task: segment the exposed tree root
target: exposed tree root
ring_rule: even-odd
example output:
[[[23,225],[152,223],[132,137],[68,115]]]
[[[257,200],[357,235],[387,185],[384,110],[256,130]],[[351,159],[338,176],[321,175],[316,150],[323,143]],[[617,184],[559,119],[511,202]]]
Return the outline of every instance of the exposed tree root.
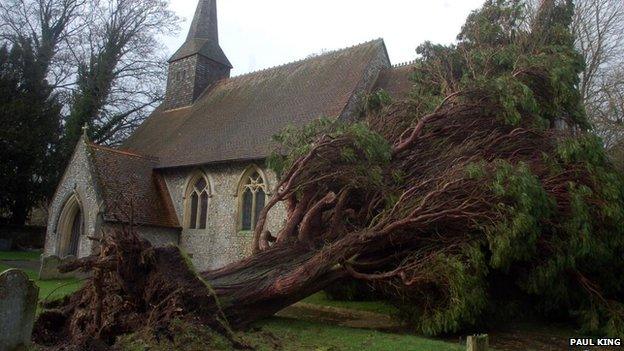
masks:
[[[210,288],[193,270],[191,265],[176,247],[153,248],[147,241],[140,238],[130,229],[116,231],[106,236],[102,242],[99,255],[76,261],[61,267],[62,272],[78,268],[94,273],[81,290],[62,301],[48,306],[54,308],[41,314],[35,325],[34,339],[38,344],[80,350],[105,349],[114,344],[116,336],[143,330],[153,332],[156,338],[170,338],[169,327],[175,319],[186,320],[210,328],[227,337],[237,348],[248,348],[235,338],[217,301],[216,296]]]

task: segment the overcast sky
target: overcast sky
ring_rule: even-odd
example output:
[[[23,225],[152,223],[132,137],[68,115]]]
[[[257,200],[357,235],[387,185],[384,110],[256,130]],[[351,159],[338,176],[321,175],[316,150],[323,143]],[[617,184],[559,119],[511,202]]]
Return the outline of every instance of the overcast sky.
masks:
[[[426,39],[438,43],[449,43],[453,42],[468,14],[482,4],[484,0],[315,0],[311,1],[295,0],[218,0],[220,43],[234,67],[233,76],[298,60],[315,53],[347,47],[378,38],[384,38],[393,65],[415,59],[415,48]],[[185,21],[178,37],[167,39],[166,44],[171,55],[184,41],[197,4],[197,0],[172,0],[171,8]]]

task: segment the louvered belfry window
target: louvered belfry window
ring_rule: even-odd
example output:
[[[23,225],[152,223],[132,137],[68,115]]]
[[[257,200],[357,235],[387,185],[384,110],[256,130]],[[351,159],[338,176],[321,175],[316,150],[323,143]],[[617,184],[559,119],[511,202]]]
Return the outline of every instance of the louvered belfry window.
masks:
[[[203,176],[194,181],[188,197],[190,202],[188,207],[189,225],[188,224],[189,229],[206,229],[207,225],[207,218],[209,194],[209,190],[208,183]]]
[[[256,171],[247,176],[241,190],[241,211],[240,226],[242,231],[250,231],[254,229],[258,218],[262,209],[264,208],[266,200],[266,194],[265,185],[262,176]]]

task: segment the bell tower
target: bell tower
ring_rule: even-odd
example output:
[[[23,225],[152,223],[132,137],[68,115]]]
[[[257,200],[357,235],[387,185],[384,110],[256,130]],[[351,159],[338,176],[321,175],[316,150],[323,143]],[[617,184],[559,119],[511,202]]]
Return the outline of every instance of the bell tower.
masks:
[[[230,76],[231,64],[219,45],[217,13],[216,0],[199,0],[198,5],[185,42],[168,61],[169,65],[166,93],[163,105],[166,110],[174,109],[192,105],[205,89],[214,83]]]

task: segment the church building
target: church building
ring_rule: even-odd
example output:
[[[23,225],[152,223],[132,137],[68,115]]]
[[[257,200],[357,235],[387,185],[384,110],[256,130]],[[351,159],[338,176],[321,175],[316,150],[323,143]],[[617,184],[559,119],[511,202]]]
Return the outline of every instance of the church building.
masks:
[[[251,253],[252,232],[259,212],[272,196],[277,180],[275,174],[266,168],[265,160],[274,148],[271,137],[287,126],[303,126],[318,118],[325,117],[348,121],[356,120],[365,95],[382,88],[396,98],[405,98],[409,89],[409,65],[391,66],[384,42],[380,39],[240,76],[230,77],[232,66],[219,44],[216,0],[200,0],[186,40],[169,61],[167,88],[164,101],[121,147],[115,149],[93,144],[85,136],[80,140],[55,194],[50,207],[44,256],[90,256],[97,244],[92,239],[121,226],[133,223],[140,234],[155,245],[175,244],[188,253],[198,270],[216,269],[245,257]],[[285,208],[277,206],[268,220],[268,229],[275,233],[285,219]]]

